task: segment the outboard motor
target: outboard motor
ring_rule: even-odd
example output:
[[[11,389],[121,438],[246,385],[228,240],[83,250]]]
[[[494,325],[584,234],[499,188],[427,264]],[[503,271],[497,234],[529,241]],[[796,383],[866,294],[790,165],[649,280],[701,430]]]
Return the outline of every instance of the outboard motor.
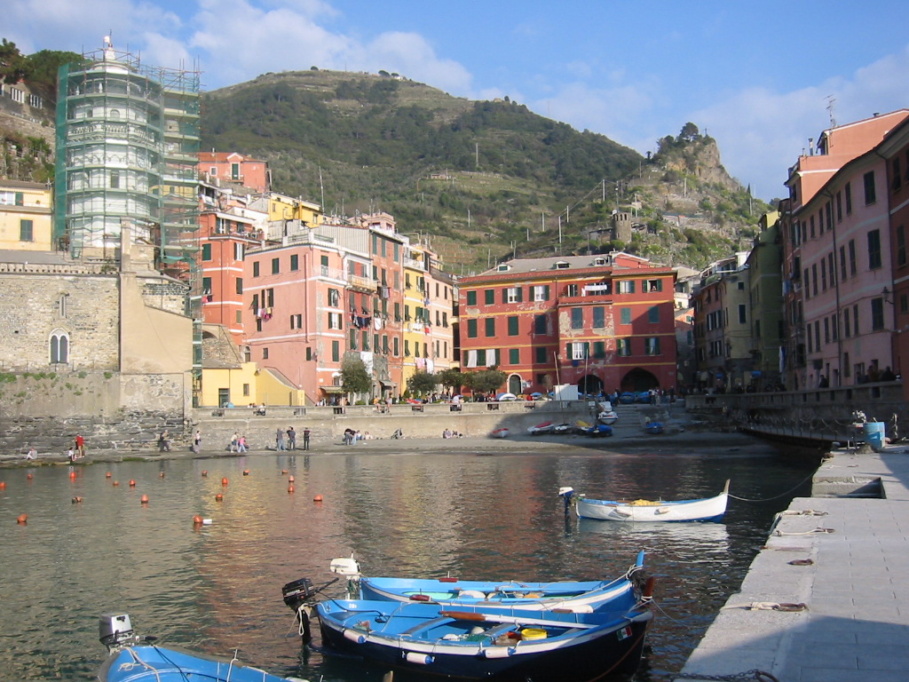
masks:
[[[99,616],[99,635],[101,643],[110,648],[116,647],[120,644],[133,638],[133,632],[128,614],[117,614],[110,613]]]
[[[286,584],[282,587],[282,592],[284,603],[293,610],[297,611],[301,605],[309,601],[314,597],[315,593],[312,582],[309,578],[302,578]]]
[[[574,491],[572,487],[561,487],[558,494],[563,497],[564,501],[564,510],[566,515],[568,515],[570,510],[571,501],[574,494]]]

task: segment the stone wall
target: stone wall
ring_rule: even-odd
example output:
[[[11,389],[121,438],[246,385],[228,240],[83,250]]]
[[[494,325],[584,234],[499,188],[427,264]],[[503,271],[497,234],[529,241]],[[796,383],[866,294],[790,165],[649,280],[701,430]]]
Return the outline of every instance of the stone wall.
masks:
[[[54,332],[63,332],[69,336],[69,369],[114,370],[118,369],[119,327],[118,319],[119,291],[117,277],[113,275],[64,274],[56,271],[44,273],[37,271],[39,266],[27,266],[22,272],[0,270],[0,288],[3,292],[0,303],[0,368],[7,371],[52,371],[56,368],[50,364],[49,340]]]

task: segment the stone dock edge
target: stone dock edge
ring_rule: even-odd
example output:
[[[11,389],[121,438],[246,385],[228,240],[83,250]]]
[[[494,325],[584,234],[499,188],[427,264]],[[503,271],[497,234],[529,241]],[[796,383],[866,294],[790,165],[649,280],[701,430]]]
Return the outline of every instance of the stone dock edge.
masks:
[[[730,597],[675,679],[708,680],[726,679],[792,682],[904,682],[909,676],[909,544],[909,447],[893,444],[876,453],[868,449],[831,451],[823,460],[812,480],[812,498],[795,498],[787,510],[777,516],[765,545],[759,550],[738,592]]]

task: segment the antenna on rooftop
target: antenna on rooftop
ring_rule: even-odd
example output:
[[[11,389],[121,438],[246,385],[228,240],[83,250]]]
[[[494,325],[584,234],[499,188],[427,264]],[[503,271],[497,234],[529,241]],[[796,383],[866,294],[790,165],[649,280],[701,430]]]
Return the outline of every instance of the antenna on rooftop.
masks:
[[[826,107],[829,113],[830,126],[833,128],[837,126],[834,112],[836,99],[833,95],[828,95],[826,99],[828,103]]]

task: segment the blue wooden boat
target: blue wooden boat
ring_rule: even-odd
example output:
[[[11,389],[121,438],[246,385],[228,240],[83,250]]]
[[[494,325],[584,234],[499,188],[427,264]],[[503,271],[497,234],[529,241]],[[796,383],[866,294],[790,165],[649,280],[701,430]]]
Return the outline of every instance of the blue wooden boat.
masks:
[[[324,652],[356,656],[383,667],[460,680],[496,680],[502,682],[524,682],[528,679],[555,680],[562,682],[584,682],[615,673],[632,674],[638,667],[648,624],[652,618],[648,603],[627,595],[592,613],[523,610],[515,608],[460,605],[456,607],[430,603],[335,599],[319,602],[316,606]]]
[[[644,426],[645,432],[652,435],[656,435],[663,434],[665,429],[663,423],[658,421],[648,421]]]
[[[153,637],[141,639],[134,635],[128,614],[103,614],[99,620],[100,640],[108,647],[110,655],[97,674],[98,682],[186,682],[190,680],[197,682],[304,682],[296,678],[280,677],[240,663],[235,656],[229,660],[221,660],[188,652],[184,650],[156,645]]]
[[[516,609],[546,611],[555,609],[579,612],[591,612],[617,601],[638,600],[647,593],[647,579],[644,569],[644,554],[643,550],[625,574],[616,579],[595,581],[564,581],[546,582],[462,580],[456,577],[422,578],[367,577],[360,574],[358,565],[353,560],[336,560],[332,562],[333,569],[344,565],[342,572],[350,579],[349,583],[353,588],[352,595],[363,599],[405,602],[412,601],[430,602],[455,606],[468,605],[497,607],[508,606]],[[350,561],[356,569],[351,570]]]

